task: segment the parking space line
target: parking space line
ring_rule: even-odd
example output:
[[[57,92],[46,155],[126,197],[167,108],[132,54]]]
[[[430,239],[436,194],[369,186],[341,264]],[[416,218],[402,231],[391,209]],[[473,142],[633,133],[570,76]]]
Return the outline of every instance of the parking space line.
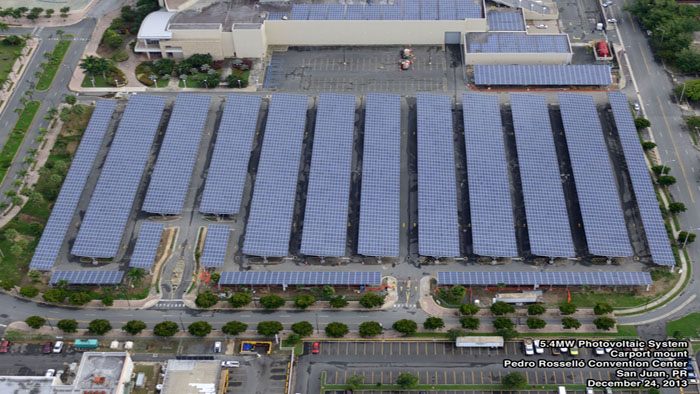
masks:
[[[602,376],[600,371],[598,371],[599,380],[602,380]]]
[[[434,346],[434,355],[437,355],[437,349],[436,345],[437,347],[436,343],[438,342],[433,342]]]
[[[444,374],[443,379],[444,377],[444,382],[442,383],[447,384],[447,372],[448,371],[444,370]]]
[[[390,350],[390,354],[388,355],[392,356],[393,352],[393,348],[394,342],[390,342],[389,345]]]
[[[384,353],[384,347],[386,343],[386,342],[383,341],[381,344],[381,354],[383,357]]]
[[[462,370],[462,384],[466,384],[466,379],[465,372],[466,371]]]
[[[409,341],[407,344],[407,355],[410,356],[411,354],[411,344]]]
[[[525,373],[526,371],[526,381],[529,385],[530,384],[530,380],[528,371],[526,369]]]
[[[364,342],[363,343],[363,356],[366,356],[366,344],[368,343]]]
[[[426,378],[425,379],[425,384],[429,384],[430,383],[429,381],[429,377],[427,369],[425,372],[426,376],[425,374]]]
[[[440,383],[438,381],[438,373],[436,369],[435,374],[435,384],[436,384]]]
[[[483,371],[480,371],[480,377],[482,386],[484,383],[483,375]]]
[[[402,342],[398,342],[398,355],[401,356],[402,354]]]
[[[473,353],[472,354],[473,348],[470,347],[469,350],[469,355],[471,356]]]
[[[504,349],[505,355],[508,355],[508,351],[507,342],[506,345],[505,344]]]
[[[579,370],[582,384],[586,383],[585,382],[585,381],[582,370]]]
[[[575,380],[577,380],[575,378],[574,371],[571,371],[571,376],[572,384],[575,384]]]
[[[457,384],[456,375],[456,370],[453,370],[453,384]]]
[[[474,378],[474,372],[472,369],[471,374],[471,380],[470,384],[474,384],[475,379]]]
[[[540,371],[536,371],[535,374],[535,384],[539,384],[538,379],[538,374],[539,374],[538,372]]]
[[[427,357],[428,354],[427,341],[426,343],[425,341],[425,353]]]
[[[357,349],[357,342],[354,342],[355,346],[354,353],[354,355],[357,355],[358,354]]]
[[[464,355],[464,351],[463,353],[464,348],[462,347],[460,347],[460,354],[463,355]]]
[[[562,372],[562,380],[563,378],[562,384],[566,384],[566,377],[564,371],[560,371]]]
[[[554,384],[557,384],[556,371],[552,371],[553,376]]]
[[[610,371],[606,371],[607,373],[607,377],[608,379],[607,378],[608,381],[612,379],[611,378]]]
[[[443,346],[442,345],[443,349],[443,355],[446,355],[446,343],[443,342],[442,344]]]
[[[390,370],[389,373],[390,377],[389,375],[389,381],[392,382],[393,382],[393,373],[391,372],[394,372]]]
[[[344,377],[343,384],[345,384],[347,380],[347,370],[345,370],[344,373]]]

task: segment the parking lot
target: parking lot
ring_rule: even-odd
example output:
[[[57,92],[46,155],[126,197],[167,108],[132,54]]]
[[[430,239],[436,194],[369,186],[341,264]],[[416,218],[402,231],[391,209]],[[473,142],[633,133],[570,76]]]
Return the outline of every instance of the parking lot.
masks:
[[[285,390],[288,358],[276,355],[263,357],[249,356],[236,357],[240,362],[240,368],[229,368],[227,394],[248,394],[252,393],[269,394],[284,394]]]

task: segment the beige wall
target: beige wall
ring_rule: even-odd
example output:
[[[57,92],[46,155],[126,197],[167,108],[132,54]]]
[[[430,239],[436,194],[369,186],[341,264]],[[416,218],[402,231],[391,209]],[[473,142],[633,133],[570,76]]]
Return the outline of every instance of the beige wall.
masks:
[[[518,64],[527,65],[550,64],[569,64],[571,60],[570,58],[571,54],[567,53],[465,53],[465,64],[471,65],[500,64]]]
[[[172,39],[168,40],[161,40],[160,45],[164,54],[167,46],[169,46],[182,49],[185,58],[197,53],[210,53],[215,60],[221,60],[228,56],[232,56],[232,53],[228,54],[224,52],[222,35],[227,34],[218,30],[207,30],[186,29],[182,30],[171,30],[172,34]]]
[[[265,34],[265,25],[260,25],[258,29],[237,29],[234,24],[232,34],[229,35],[232,42],[230,46],[237,57],[254,58],[264,57],[267,50],[267,42]]]

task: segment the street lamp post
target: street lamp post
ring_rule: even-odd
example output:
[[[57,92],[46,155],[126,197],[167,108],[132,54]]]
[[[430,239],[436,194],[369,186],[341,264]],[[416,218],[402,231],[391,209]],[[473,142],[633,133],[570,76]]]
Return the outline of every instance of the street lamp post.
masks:
[[[700,230],[700,228],[694,228],[686,231],[686,235],[682,246],[682,249],[685,249],[686,245],[687,245],[688,239],[691,231],[695,231]]]
[[[661,164],[662,170],[661,176],[662,174],[663,176],[666,171],[666,168],[669,168],[666,165],[666,163],[670,163],[678,161],[675,159],[672,160],[662,161],[662,166]],[[669,169],[670,171],[670,168]]]
[[[660,30],[661,32],[661,41],[662,43],[664,39],[664,35],[665,31],[663,28],[658,27],[654,30]]]

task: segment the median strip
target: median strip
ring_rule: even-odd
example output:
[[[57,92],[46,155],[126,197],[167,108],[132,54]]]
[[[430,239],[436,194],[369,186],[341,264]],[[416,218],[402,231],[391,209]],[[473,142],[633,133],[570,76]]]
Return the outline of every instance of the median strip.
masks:
[[[57,72],[71,43],[71,40],[61,40],[56,45],[51,55],[49,62],[45,66],[41,75],[36,85],[36,90],[40,91],[44,91],[50,88]]]

